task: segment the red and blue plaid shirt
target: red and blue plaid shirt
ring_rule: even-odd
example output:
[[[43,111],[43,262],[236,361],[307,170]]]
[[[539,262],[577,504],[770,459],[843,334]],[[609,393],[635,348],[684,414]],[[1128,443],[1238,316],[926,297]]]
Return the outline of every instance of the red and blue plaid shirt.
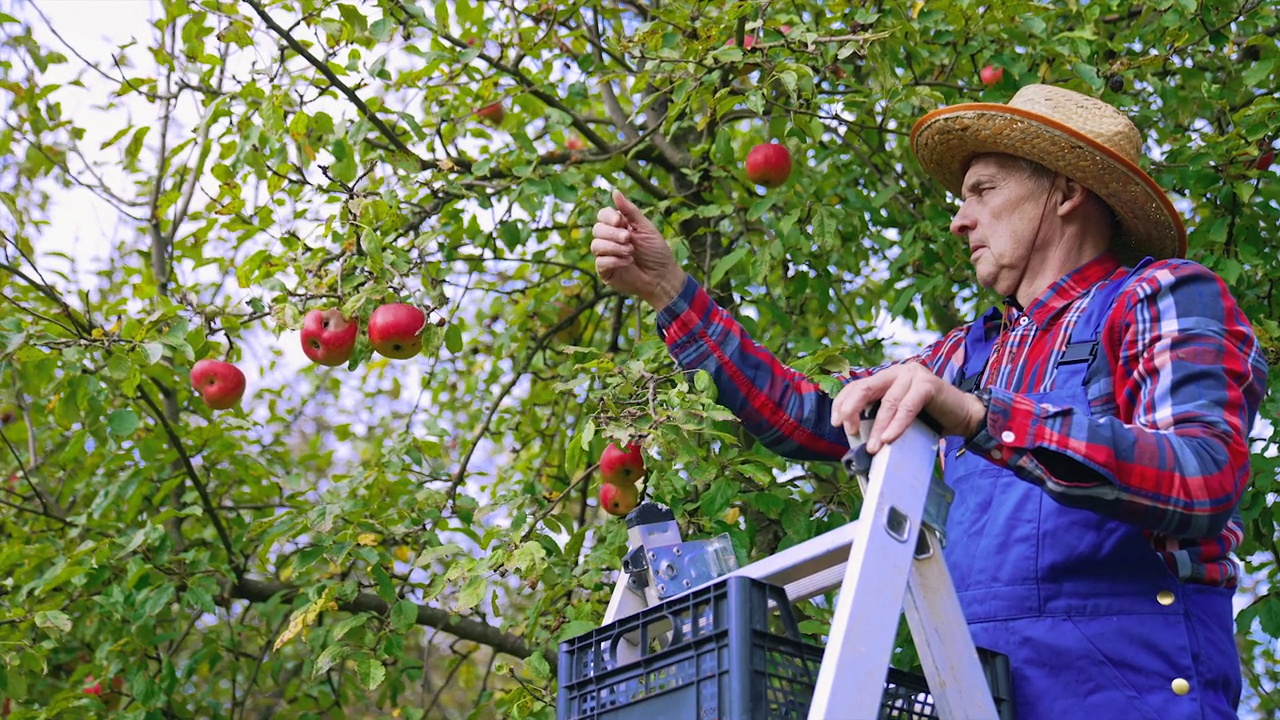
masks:
[[[1100,336],[1098,361],[1113,372],[1092,373],[1087,392],[1092,412],[1037,403],[1025,395],[1050,390],[1052,371],[1095,288],[1105,280],[1122,277],[1127,271],[1108,253],[1060,278],[1023,311],[1014,301],[986,318],[1003,347],[988,366],[979,386],[990,393],[987,424],[966,446],[1065,503],[1140,526],[1173,572],[1185,581],[1233,587],[1239,570],[1230,555],[1243,537],[1237,505],[1249,479],[1249,433],[1266,386],[1266,364],[1254,332],[1222,281],[1204,266],[1185,260],[1160,260],[1139,271],[1117,298]],[[679,296],[658,314],[658,327],[673,357],[684,370],[709,370],[719,390],[718,402],[735,413],[754,436],[779,455],[796,459],[838,460],[849,448],[842,428],[830,426],[831,396],[801,373],[786,367],[756,342],[690,276]],[[920,362],[951,383],[964,363],[966,326],[962,325],[904,362]],[[862,378],[894,362],[841,376],[846,381]]]

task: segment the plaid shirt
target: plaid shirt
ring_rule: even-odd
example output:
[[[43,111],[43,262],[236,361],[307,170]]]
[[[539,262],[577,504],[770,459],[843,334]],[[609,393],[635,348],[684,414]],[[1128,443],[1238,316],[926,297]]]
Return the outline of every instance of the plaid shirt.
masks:
[[[1003,332],[979,387],[989,406],[986,426],[965,446],[1038,486],[1060,503],[1141,526],[1170,569],[1184,581],[1234,587],[1239,569],[1229,555],[1242,541],[1242,524],[1236,507],[1249,478],[1249,433],[1266,386],[1266,364],[1253,331],[1220,278],[1202,266],[1186,260],[1159,260],[1140,271],[1120,294],[1101,332],[1099,354],[1087,388],[1092,413],[1038,403],[1026,395],[1051,389],[1052,371],[1097,284],[1128,272],[1108,253],[1061,277],[1024,310],[1009,298],[1004,309],[983,316],[990,333]],[[839,459],[849,448],[842,428],[830,426],[831,397],[805,376],[782,365],[688,277],[680,295],[658,314],[658,328],[675,360],[686,370],[709,370],[719,390],[718,402],[736,414],[752,434],[773,451],[792,459]],[[903,362],[920,362],[951,383],[964,363],[964,325]],[[843,377],[847,383],[893,364],[856,370]]]

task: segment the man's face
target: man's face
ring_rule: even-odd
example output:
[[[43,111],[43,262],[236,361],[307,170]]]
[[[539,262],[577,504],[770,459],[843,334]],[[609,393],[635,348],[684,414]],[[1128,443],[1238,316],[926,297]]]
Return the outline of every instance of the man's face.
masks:
[[[985,155],[975,158],[965,175],[961,195],[962,205],[953,218],[950,228],[953,233],[966,239],[979,284],[1006,296],[1016,293],[1039,243],[1043,216],[1048,214],[1047,204],[1049,187],[1044,182],[1033,176],[1017,161],[1006,156]]]

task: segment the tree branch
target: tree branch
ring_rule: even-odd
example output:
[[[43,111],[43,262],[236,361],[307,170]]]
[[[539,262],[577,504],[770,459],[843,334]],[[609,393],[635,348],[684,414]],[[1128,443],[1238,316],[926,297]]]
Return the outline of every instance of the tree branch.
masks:
[[[160,423],[170,443],[178,454],[183,470],[198,492],[205,511],[213,525],[228,556],[228,562],[238,577],[242,571],[238,564],[233,544],[207,489],[201,480],[180,438],[175,432],[164,411],[144,389],[139,388],[138,392],[144,404],[148,406],[155,417]]]
[[[381,134],[399,150],[415,160],[423,169],[434,164],[423,159],[407,147],[403,142],[381,118],[369,108],[365,102],[330,69],[327,65],[312,54],[295,38],[269,15],[257,0],[244,0],[277,36],[284,40],[292,50],[302,57],[324,76],[328,82],[354,104],[362,116],[377,128]]]
[[[445,610],[419,605],[417,609],[416,624],[440,629],[462,639],[489,646],[498,652],[522,659],[540,651],[554,669],[558,659],[554,653],[532,646],[523,639],[480,620],[463,617]],[[235,599],[243,599],[252,602],[266,602],[282,594],[285,600],[292,599],[300,592],[299,588],[277,582],[244,577],[228,587],[224,593]],[[354,613],[367,612],[386,616],[390,611],[390,606],[385,600],[373,594],[361,593],[351,601],[338,603],[339,611]]]

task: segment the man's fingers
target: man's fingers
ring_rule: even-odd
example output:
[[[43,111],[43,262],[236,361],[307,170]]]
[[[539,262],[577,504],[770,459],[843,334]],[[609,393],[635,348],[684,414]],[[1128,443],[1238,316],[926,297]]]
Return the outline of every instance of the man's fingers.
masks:
[[[592,235],[596,238],[601,238],[618,243],[630,244],[631,240],[631,231],[626,228],[622,228],[599,222],[592,227]]]
[[[607,284],[615,272],[621,269],[628,267],[634,263],[633,258],[606,257],[598,257],[595,264],[597,273]]]
[[[604,207],[599,210],[597,214],[597,219],[599,223],[614,227],[626,227],[626,221],[622,214],[614,208]]]
[[[632,245],[612,241],[608,239],[598,237],[592,241],[590,248],[592,254],[598,258],[605,257],[621,257],[630,259],[633,255],[634,250]]]
[[[857,437],[860,432],[862,410],[867,405],[879,398],[883,387],[890,378],[880,373],[848,384],[837,396],[832,405],[832,425],[843,426],[847,435]]]
[[[919,415],[929,400],[931,391],[927,384],[917,381],[913,382],[905,378],[907,387],[904,394],[895,403],[894,412],[886,421],[878,436],[873,434],[876,444],[874,448],[868,446],[868,452],[876,452],[884,445],[892,442],[899,438]],[[881,413],[885,410],[882,402]]]
[[[614,190],[612,196],[615,204],[625,220],[628,224],[637,229],[653,229],[657,232],[652,223],[636,205],[622,195],[620,191]]]
[[[899,374],[879,398],[879,404],[867,442],[867,450],[871,453],[877,452],[885,441],[884,436],[886,432],[893,424],[895,420],[903,410],[903,403],[909,396],[912,382],[909,374]]]

